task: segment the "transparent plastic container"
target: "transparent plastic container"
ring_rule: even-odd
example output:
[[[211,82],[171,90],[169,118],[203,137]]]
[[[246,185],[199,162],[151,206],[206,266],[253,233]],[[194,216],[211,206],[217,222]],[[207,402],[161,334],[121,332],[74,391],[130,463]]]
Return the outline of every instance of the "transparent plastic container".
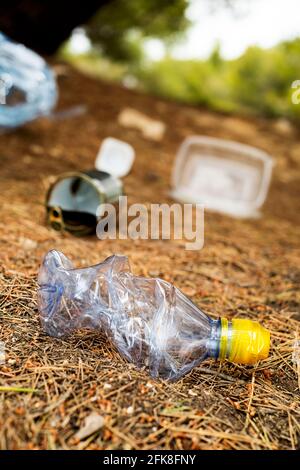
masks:
[[[267,357],[269,352],[270,333],[256,322],[244,319],[234,319],[230,321],[224,318],[214,320],[205,314],[178,289],[162,279],[138,277],[131,273],[127,257],[118,255],[111,256],[101,263],[87,268],[74,269],[70,260],[60,252],[53,250],[46,254],[40,269],[38,279],[39,286],[38,301],[42,327],[46,333],[59,338],[70,334],[78,329],[87,328],[105,332],[125,358],[139,367],[146,367],[152,376],[173,380],[178,379],[207,358],[228,359],[233,362],[251,364]]]
[[[22,45],[11,41],[0,32],[0,131],[15,128],[42,115],[50,113],[57,100],[57,89],[54,74],[42,58],[36,53]]]
[[[203,136],[191,136],[184,141],[177,154],[172,177],[172,196],[181,202],[202,204],[208,209],[237,217],[259,217],[259,211],[267,196],[272,173],[273,159],[266,153],[253,147],[235,142]]]

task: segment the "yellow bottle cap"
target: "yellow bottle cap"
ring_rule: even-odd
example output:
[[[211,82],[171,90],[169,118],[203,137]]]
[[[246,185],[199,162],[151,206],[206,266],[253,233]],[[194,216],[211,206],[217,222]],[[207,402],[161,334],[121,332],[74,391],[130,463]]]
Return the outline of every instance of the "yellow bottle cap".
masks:
[[[245,319],[233,319],[231,323],[226,319],[222,317],[221,322],[220,351],[219,358],[223,359],[227,358],[229,361],[242,364],[254,364],[260,360],[266,359],[269,355],[270,343],[270,332],[259,324],[258,322]]]

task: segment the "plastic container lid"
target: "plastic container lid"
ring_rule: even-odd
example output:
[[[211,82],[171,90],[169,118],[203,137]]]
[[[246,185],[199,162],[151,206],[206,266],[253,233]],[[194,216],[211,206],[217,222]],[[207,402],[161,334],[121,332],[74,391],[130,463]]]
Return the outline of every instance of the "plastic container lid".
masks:
[[[130,171],[134,161],[135,156],[135,152],[133,147],[129,144],[123,141],[111,137],[107,137],[109,138],[104,139],[98,152],[95,163],[95,167],[97,170],[106,172],[118,178],[126,176]]]
[[[182,143],[177,154],[172,177],[172,197],[182,202],[203,204],[205,208],[224,213],[237,217],[258,217],[259,209],[265,201],[271,179],[273,160],[268,154],[256,148],[246,145],[231,141],[203,136],[190,136]]]

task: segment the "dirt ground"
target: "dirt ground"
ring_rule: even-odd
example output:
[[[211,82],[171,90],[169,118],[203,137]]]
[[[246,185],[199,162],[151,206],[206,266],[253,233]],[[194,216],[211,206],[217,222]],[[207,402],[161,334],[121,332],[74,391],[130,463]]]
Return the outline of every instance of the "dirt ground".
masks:
[[[76,105],[87,105],[88,113],[71,118],[40,119],[13,133],[0,136],[1,180],[0,204],[1,210],[0,231],[0,339],[6,347],[6,361],[0,368],[0,449],[300,449],[300,416],[299,369],[293,360],[294,342],[300,335],[299,253],[300,175],[300,131],[284,122],[243,119],[167,102],[82,76],[68,68],[59,68],[60,110]],[[104,337],[92,332],[82,331],[63,341],[47,337],[40,328],[36,299],[36,275],[42,256],[52,247],[62,251],[79,266],[95,263],[114,253],[128,254],[134,273],[142,275],[159,276],[174,283],[210,316],[245,317],[258,320],[271,330],[272,342],[270,357],[253,368],[208,361],[177,383],[154,381],[147,374],[124,361]],[[54,231],[45,225],[44,199],[47,188],[56,175],[64,171],[91,168],[103,137],[112,136],[123,139],[135,146],[137,156],[132,173],[125,180],[129,202],[168,202],[171,170],[176,151],[183,138],[192,134],[201,134],[221,137],[255,145],[272,154],[276,162],[270,193],[261,219],[242,221],[211,213],[205,214],[205,247],[199,251],[185,251],[183,243],[172,241],[100,241],[95,237],[80,239]],[[137,131],[123,128],[117,124],[117,115],[124,106],[130,106],[166,123],[166,135],[160,144],[147,140]],[[87,439],[75,439],[75,434],[84,424],[85,418],[96,410],[104,419],[103,426]]]

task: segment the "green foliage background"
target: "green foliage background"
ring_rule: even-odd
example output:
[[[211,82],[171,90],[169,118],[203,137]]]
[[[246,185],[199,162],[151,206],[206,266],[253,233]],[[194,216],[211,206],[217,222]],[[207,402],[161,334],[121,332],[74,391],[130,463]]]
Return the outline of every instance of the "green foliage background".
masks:
[[[189,0],[114,0],[99,10],[87,27],[88,34],[94,44],[98,44],[103,55],[107,56],[113,61],[135,63],[143,60],[143,50],[142,46],[143,40],[148,37],[159,37],[166,41],[173,40],[184,32],[190,23],[185,16],[185,11],[189,3]]]
[[[214,109],[227,112],[238,112],[275,117],[283,116],[291,118],[300,119],[300,107],[292,103],[292,83],[300,77],[300,38],[289,42],[284,42],[273,48],[266,50],[256,47],[249,48],[240,58],[230,61],[222,60],[217,49],[207,61],[180,61],[169,58],[148,65],[138,71],[138,76],[145,89],[156,94],[188,103],[206,105]]]
[[[300,106],[292,103],[292,83],[300,77],[300,38],[285,42],[267,50],[256,47],[249,48],[240,58],[229,61],[223,60],[217,47],[208,60],[174,60],[169,53],[163,60],[155,62],[147,59],[144,50],[144,41],[148,38],[160,38],[168,47],[184,34],[189,25],[184,13],[190,0],[176,0],[172,2],[165,0],[114,0],[105,7],[101,9],[86,28],[87,32],[93,43],[93,49],[87,54],[76,56],[71,55],[66,44],[61,53],[65,59],[69,60],[82,70],[105,79],[121,81],[128,83],[148,92],[171,99],[195,105],[204,105],[223,112],[235,112],[274,117],[284,116],[293,119],[300,119]],[[213,0],[217,5],[228,0]]]

